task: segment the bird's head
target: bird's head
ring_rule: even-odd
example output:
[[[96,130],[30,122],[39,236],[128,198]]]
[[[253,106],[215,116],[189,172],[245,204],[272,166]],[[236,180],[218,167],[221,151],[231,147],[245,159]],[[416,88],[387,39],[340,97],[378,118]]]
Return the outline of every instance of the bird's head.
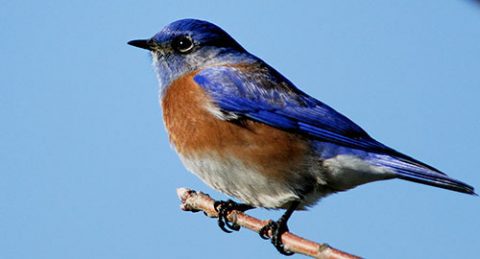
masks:
[[[204,21],[192,19],[182,19],[169,24],[151,38],[142,40],[134,40],[127,43],[133,46],[149,50],[150,49],[161,87],[167,86],[174,80],[182,75],[206,66],[230,64],[245,62],[252,58],[231,36],[219,27],[211,23]]]

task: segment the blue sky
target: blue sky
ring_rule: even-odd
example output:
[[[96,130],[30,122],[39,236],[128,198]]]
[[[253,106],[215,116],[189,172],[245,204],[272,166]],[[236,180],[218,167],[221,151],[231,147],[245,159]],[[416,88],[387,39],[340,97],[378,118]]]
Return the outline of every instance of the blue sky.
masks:
[[[275,248],[252,232],[244,230],[230,235],[221,232],[213,219],[180,211],[175,189],[184,186],[207,192],[216,198],[227,198],[211,189],[185,170],[168,144],[157,99],[157,84],[147,53],[125,44],[132,39],[149,37],[174,20],[188,17],[209,20],[224,28],[246,48],[279,70],[300,88],[345,114],[382,142],[432,165],[480,189],[480,175],[478,168],[480,117],[480,6],[469,0],[327,1],[272,1],[201,1],[2,1],[0,10],[0,53],[0,173],[0,258],[226,258],[278,257]],[[463,258],[477,255],[480,242],[480,198],[397,180],[373,183],[329,197],[307,212],[296,212],[289,223],[292,231],[315,241],[322,242],[368,258]],[[282,212],[259,210],[251,214],[264,218],[278,218]]]

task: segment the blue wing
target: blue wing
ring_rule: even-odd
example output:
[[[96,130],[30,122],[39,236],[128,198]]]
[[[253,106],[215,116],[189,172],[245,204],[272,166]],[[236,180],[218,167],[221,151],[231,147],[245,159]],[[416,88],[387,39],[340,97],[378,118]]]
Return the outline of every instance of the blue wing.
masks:
[[[297,89],[292,83],[275,70],[261,61],[253,64],[232,66],[223,66],[211,67],[201,70],[194,78],[195,82],[203,88],[218,106],[224,112],[267,124],[273,127],[300,134],[315,140],[332,143],[349,148],[385,155],[381,159],[377,156],[368,162],[376,165],[390,168],[395,172],[398,178],[461,192],[473,194],[473,187],[451,178],[438,170],[430,166],[392,149],[371,138],[364,130],[347,118],[330,107]]]
[[[308,136],[315,139],[367,151],[378,152],[390,152],[389,148],[371,138],[364,130],[347,118],[330,107],[300,91],[290,82],[272,68],[261,64],[235,67],[231,66],[210,67],[199,72],[194,79],[213,99],[216,104],[224,111],[267,124],[274,127]]]

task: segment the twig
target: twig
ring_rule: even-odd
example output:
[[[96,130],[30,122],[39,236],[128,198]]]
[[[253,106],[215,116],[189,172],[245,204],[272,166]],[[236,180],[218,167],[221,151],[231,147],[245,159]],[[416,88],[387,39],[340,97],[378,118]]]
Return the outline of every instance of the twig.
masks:
[[[359,257],[352,255],[329,246],[328,244],[322,244],[307,240],[289,232],[285,232],[281,237],[283,243],[286,249],[292,252],[306,255],[314,258],[331,259],[354,259]],[[181,201],[181,209],[185,211],[191,211],[193,212],[204,211],[207,216],[212,217],[218,217],[218,213],[214,208],[214,201],[210,196],[206,194],[185,188],[177,188],[177,194]],[[228,214],[227,219],[232,222],[238,225],[251,230],[257,232],[266,224],[268,223],[268,220],[260,220],[239,211],[233,210]]]

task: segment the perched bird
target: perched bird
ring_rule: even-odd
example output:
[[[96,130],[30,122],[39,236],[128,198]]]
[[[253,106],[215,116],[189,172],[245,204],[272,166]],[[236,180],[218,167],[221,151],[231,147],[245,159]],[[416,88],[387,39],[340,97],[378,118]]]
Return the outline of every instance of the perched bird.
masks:
[[[272,242],[282,254],[291,254],[284,250],[280,237],[282,233],[288,230],[287,221],[293,212],[314,205],[319,199],[333,193],[347,190],[368,182],[397,178],[469,194],[475,194],[473,187],[449,177],[435,168],[399,152],[375,140],[351,120],[320,101],[299,90],[294,84],[262,60],[248,52],[221,28],[209,22],[192,19],[182,19],[169,24],[150,39],[131,41],[127,43],[150,51],[161,89],[161,100],[164,122],[172,144],[186,168],[202,179],[207,185],[244,203],[238,204],[230,200],[215,205],[220,212],[219,225],[227,232],[228,228],[236,231],[239,227],[227,222],[225,216],[229,209],[245,210],[256,207],[286,209],[285,213],[279,220],[270,222],[259,232],[266,239],[268,231],[272,232]]]

